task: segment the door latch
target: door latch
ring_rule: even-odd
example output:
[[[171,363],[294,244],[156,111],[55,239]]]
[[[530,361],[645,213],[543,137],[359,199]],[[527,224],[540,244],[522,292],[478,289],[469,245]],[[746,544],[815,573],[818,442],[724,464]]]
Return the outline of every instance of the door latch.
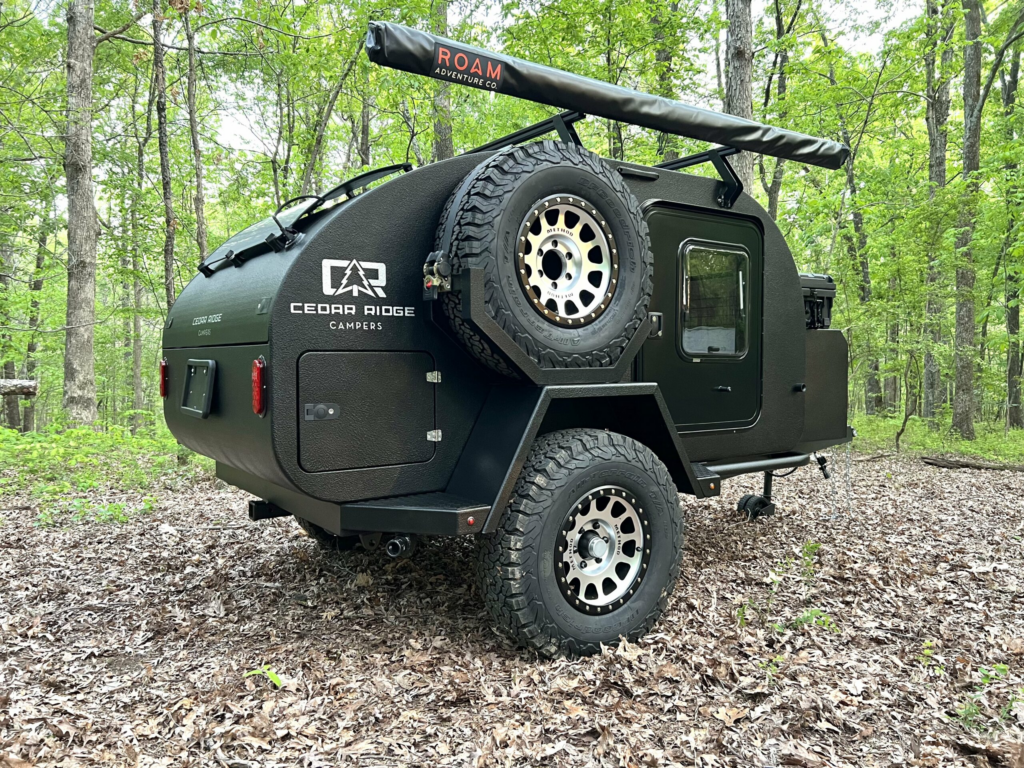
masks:
[[[729,386],[719,386],[715,388],[715,390],[721,392],[731,392],[733,387]]]
[[[663,337],[664,325],[664,317],[662,313],[658,312],[651,312],[648,316],[651,321],[651,324],[649,334],[649,338],[654,339]]]

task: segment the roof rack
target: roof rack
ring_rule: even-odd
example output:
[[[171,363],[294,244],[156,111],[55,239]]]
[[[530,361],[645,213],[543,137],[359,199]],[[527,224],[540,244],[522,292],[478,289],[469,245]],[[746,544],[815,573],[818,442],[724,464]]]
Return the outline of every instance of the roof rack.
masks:
[[[465,153],[470,154],[497,150],[537,138],[553,131],[557,133],[562,142],[583,146],[573,124],[587,118],[584,113],[576,111],[566,111],[476,148]]]

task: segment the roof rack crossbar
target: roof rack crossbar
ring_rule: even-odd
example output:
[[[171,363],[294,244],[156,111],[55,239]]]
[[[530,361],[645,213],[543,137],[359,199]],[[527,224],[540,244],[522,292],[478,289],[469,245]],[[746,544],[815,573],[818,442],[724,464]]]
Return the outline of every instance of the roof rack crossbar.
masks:
[[[722,146],[673,160],[662,162],[653,167],[676,171],[702,164],[710,161],[721,178],[716,196],[716,200],[719,206],[725,208],[731,208],[739,197],[743,190],[743,184],[726,158],[738,154],[741,150],[734,147]]]
[[[708,162],[713,162],[711,156],[713,152],[720,157],[725,157],[737,154],[742,150],[732,147],[722,146],[709,150],[656,164],[654,167],[662,169],[678,171],[690,167]]]
[[[534,139],[554,131],[558,134],[560,140],[566,143],[581,145],[581,141],[574,127],[574,123],[586,119],[586,114],[578,111],[566,111],[512,133],[469,151],[465,154],[473,154],[483,152],[493,151]]]

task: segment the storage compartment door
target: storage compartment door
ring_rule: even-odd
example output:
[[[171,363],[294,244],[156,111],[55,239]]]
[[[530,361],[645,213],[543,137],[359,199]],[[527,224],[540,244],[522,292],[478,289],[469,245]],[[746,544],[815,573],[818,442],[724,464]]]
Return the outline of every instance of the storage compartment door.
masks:
[[[426,462],[433,457],[435,444],[427,437],[435,428],[434,385],[426,375],[434,370],[433,356],[419,352],[307,352],[300,357],[298,368],[299,411],[298,415],[300,464],[305,472],[334,471]]]

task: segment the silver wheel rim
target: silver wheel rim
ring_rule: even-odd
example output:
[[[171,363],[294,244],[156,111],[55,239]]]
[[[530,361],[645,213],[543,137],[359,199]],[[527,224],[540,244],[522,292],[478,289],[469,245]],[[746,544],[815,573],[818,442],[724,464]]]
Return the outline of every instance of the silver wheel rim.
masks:
[[[536,311],[552,323],[569,327],[583,326],[597,319],[608,307],[617,286],[619,260],[614,237],[602,214],[589,202],[576,196],[556,195],[544,199],[535,204],[519,229],[518,267],[521,286]]]
[[[610,612],[626,603],[642,582],[648,565],[651,545],[648,520],[636,498],[622,487],[606,486],[590,492],[575,503],[567,515],[558,540],[556,558],[559,568],[559,587],[571,606],[582,612],[596,614]]]

